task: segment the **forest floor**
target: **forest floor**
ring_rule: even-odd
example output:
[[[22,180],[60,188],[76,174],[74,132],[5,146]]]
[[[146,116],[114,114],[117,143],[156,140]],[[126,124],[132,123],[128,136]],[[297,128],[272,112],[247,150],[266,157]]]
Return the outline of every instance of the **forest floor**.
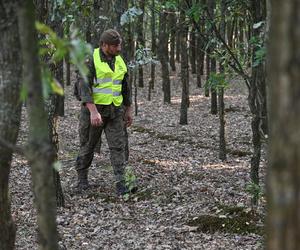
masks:
[[[89,173],[91,188],[79,194],[75,187],[77,176],[74,168],[79,143],[78,132],[78,118],[80,103],[72,96],[73,86],[66,87],[65,117],[60,119],[59,130],[60,145],[59,158],[63,166],[60,172],[66,203],[65,208],[58,208],[57,221],[62,249],[211,249],[263,249],[263,224],[265,201],[263,195],[255,212],[251,208],[251,196],[247,191],[247,186],[250,182],[251,132],[250,122],[251,117],[247,102],[247,90],[241,81],[236,80],[230,81],[230,88],[225,91],[226,119],[227,160],[223,162],[218,159],[218,139],[219,123],[218,116],[210,114],[210,98],[204,97],[203,90],[196,88],[195,75],[190,78],[190,107],[188,111],[188,125],[179,125],[181,91],[180,78],[173,72],[171,77],[172,89],[172,104],[164,105],[161,87],[161,80],[157,79],[152,101],[147,101],[148,83],[149,79],[145,78],[146,87],[138,89],[138,115],[134,117],[134,124],[129,130],[130,155],[129,164],[134,170],[139,182],[139,192],[126,198],[119,198],[115,195],[113,171],[110,164],[108,147],[104,138],[100,156],[96,155]],[[16,249],[37,249],[36,213],[33,204],[30,169],[26,160],[19,156],[14,156],[10,180],[12,210],[17,226]],[[19,145],[24,144],[26,137],[26,113],[23,109],[22,127],[19,138]],[[260,174],[262,181],[265,177],[265,150],[263,150]]]

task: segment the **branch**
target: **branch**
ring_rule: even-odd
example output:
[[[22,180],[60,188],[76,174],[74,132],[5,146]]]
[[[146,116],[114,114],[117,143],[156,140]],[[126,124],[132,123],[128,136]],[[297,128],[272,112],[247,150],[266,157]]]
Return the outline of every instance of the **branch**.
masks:
[[[24,148],[20,147],[19,147],[7,141],[2,138],[0,138],[0,146],[5,147],[3,148],[9,149],[14,152],[19,154],[23,156],[25,155],[25,151]]]
[[[217,38],[221,41],[225,48],[228,52],[234,61],[236,65],[236,66],[233,67],[233,65],[229,64],[237,73],[243,77],[245,81],[248,88],[249,90],[250,88],[250,78],[244,71],[240,63],[232,51],[229,47],[226,42],[221,35],[216,26],[212,20],[211,16],[207,8],[206,11],[212,26]]]
[[[246,74],[238,60],[235,55],[229,47],[226,42],[222,37],[220,33],[217,29],[215,25],[211,20],[212,20],[211,16],[207,8],[205,8],[206,11],[209,18],[209,20],[213,28],[217,38],[222,43],[224,47],[228,52],[232,59],[233,59],[234,63],[229,63],[229,65],[238,75],[242,76],[245,81],[247,87],[250,89],[250,77]],[[193,18],[192,21],[194,24],[200,35],[201,36],[205,39],[206,42],[208,42],[208,38],[206,37],[202,34],[200,25],[201,24],[197,23]]]

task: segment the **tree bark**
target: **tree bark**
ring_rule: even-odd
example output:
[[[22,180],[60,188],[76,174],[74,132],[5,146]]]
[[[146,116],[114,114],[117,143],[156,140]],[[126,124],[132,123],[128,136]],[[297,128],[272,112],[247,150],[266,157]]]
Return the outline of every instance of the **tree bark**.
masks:
[[[169,24],[170,42],[170,57],[169,55],[170,61],[170,66],[172,70],[172,71],[176,71],[175,56],[175,51],[176,33],[176,27],[174,27],[174,25],[176,22],[176,16],[175,12],[169,14]]]
[[[270,85],[269,121],[270,129],[269,154],[267,193],[268,206],[267,227],[267,250],[291,250],[300,249],[300,219],[299,214],[300,206],[300,202],[299,198],[300,194],[300,139],[299,135],[300,121],[300,100],[299,96],[300,90],[300,56],[300,26],[295,24],[300,24],[300,5],[298,0],[289,0],[283,1],[275,0],[271,0],[272,11],[268,53],[268,81]]]
[[[143,48],[145,47],[144,34],[144,17],[145,5],[145,1],[140,1],[139,6],[143,13],[142,14],[138,16],[138,23],[136,33],[137,31],[137,42],[138,46],[137,47],[142,49]],[[140,65],[138,69],[139,74],[138,75],[138,86],[140,87],[144,87],[144,82],[143,65]]]
[[[152,54],[155,55],[156,53],[156,27],[155,23],[156,19],[155,10],[155,0],[152,0],[151,7],[151,41],[151,46]],[[150,75],[151,77],[149,82],[148,95],[148,99],[150,102],[151,98],[151,93],[154,88],[155,76],[155,65],[153,62],[151,65],[151,71]]]
[[[225,115],[224,92],[224,88],[219,86],[218,90],[218,94],[219,112],[219,120],[220,124],[219,135],[219,156],[220,160],[225,161],[226,159],[226,150],[225,129]],[[226,4],[225,0],[221,0],[221,16],[220,29],[220,33],[221,37],[225,40],[226,26],[225,20],[226,14]],[[220,73],[224,75],[224,68],[221,61],[220,69]]]
[[[181,24],[180,23],[179,18],[177,18],[178,20],[176,24],[176,31],[177,29],[176,36],[176,61],[179,63],[181,59],[180,58],[181,51],[180,44],[180,33],[179,28]]]
[[[17,8],[17,1],[0,1],[0,78],[0,98],[1,102],[0,113],[0,138],[14,145],[16,144],[20,123],[21,110],[20,91],[21,87],[22,61],[20,51],[20,44],[18,35]],[[11,166],[12,152],[10,149],[0,146],[0,250],[9,250],[14,249],[16,230],[15,224],[11,214],[11,207],[9,195],[9,175]]]
[[[265,85],[265,66],[264,62],[260,62],[258,66],[252,67],[252,72],[250,86],[248,101],[252,117],[251,125],[252,129],[252,134],[253,154],[251,160],[251,170],[250,175],[252,183],[259,185],[259,167],[261,155],[261,141],[260,134],[261,114],[262,106],[260,88],[261,86]],[[265,15],[263,5],[264,0],[256,0],[252,2],[252,10],[253,22],[257,23],[265,19]],[[258,29],[253,29],[253,37],[259,37],[261,31]],[[252,54],[252,61],[254,64],[255,58],[255,54],[258,48],[254,47]],[[258,201],[255,194],[252,199],[253,205],[256,205]]]
[[[160,30],[159,39],[160,43],[159,50],[159,56],[161,64],[162,69],[163,89],[164,99],[164,103],[171,103],[171,95],[170,82],[169,73],[168,52],[168,37],[166,33],[166,26],[167,16],[168,14],[164,11],[162,11],[160,15]]]
[[[192,74],[196,74],[196,30],[194,26],[193,24],[190,33],[189,50],[190,53],[189,54],[191,68],[191,72]]]
[[[217,95],[216,90],[215,88],[211,88],[211,114],[217,114],[218,107],[217,106]],[[208,1],[208,11],[212,22],[213,20],[214,22],[215,14],[215,10],[216,4],[215,0],[212,0]],[[210,61],[210,74],[213,73],[213,74],[216,73],[216,60],[215,58],[210,56],[210,54],[209,53]],[[212,42],[212,45],[210,46],[210,50],[211,54],[214,50],[215,48],[215,46]],[[209,78],[209,75],[208,76]]]
[[[58,238],[56,226],[56,210],[54,190],[53,179],[51,178],[54,158],[54,151],[49,139],[47,119],[47,114],[44,109],[44,102],[42,96],[42,89],[37,42],[37,36],[34,24],[35,20],[34,15],[34,7],[31,0],[25,0],[19,8],[19,24],[20,30],[19,34],[21,39],[22,51],[24,62],[24,83],[28,91],[28,104],[29,126],[29,146],[26,154],[32,169],[32,175],[35,198],[35,202],[37,209],[37,217],[39,232],[39,239],[40,249],[54,250],[58,248]]]
[[[180,36],[181,58],[181,71],[182,93],[181,103],[180,114],[180,125],[184,125],[188,124],[188,116],[189,96],[189,76],[188,63],[187,42],[187,37],[188,29],[184,21],[185,17],[185,15],[184,11],[181,11],[180,16]]]

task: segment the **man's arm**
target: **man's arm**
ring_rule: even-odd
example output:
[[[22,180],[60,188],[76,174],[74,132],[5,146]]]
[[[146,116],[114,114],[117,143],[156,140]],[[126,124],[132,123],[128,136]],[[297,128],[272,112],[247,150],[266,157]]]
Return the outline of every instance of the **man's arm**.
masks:
[[[128,74],[126,74],[122,82],[122,88],[123,104],[125,108],[125,110],[124,119],[127,127],[131,126],[133,121],[131,103],[132,105],[132,101],[130,88],[128,82],[127,83]]]
[[[96,107],[96,106],[93,101],[92,92],[93,81],[96,73],[95,74],[95,69],[94,65],[93,60],[90,59],[87,63],[87,64],[89,71],[88,77],[88,82],[85,82],[82,78],[79,85],[80,98],[82,103],[82,104],[88,108],[90,112],[90,117],[91,125],[94,126],[99,126],[102,124],[102,120],[101,116]]]

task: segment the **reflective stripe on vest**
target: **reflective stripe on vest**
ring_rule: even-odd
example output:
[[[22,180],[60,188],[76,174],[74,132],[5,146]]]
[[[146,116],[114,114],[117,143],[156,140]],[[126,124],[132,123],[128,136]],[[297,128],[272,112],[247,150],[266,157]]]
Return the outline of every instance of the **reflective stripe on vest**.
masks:
[[[108,94],[112,94],[114,96],[120,96],[121,94],[121,92],[114,92],[110,89],[105,89],[93,88],[93,93],[97,93]]]
[[[127,71],[126,65],[121,56],[115,56],[115,69],[113,72],[107,63],[102,61],[100,57],[99,48],[94,50],[94,54],[93,56],[96,73],[96,79],[94,80],[93,93],[93,99],[95,104],[110,105],[112,102],[116,106],[120,106],[123,100],[123,96],[121,95],[122,87],[122,81]]]
[[[113,84],[121,84],[122,81],[120,80],[113,80],[110,78],[105,78],[103,79],[95,79],[94,84],[94,85],[101,84],[109,82],[111,82],[112,80]]]

